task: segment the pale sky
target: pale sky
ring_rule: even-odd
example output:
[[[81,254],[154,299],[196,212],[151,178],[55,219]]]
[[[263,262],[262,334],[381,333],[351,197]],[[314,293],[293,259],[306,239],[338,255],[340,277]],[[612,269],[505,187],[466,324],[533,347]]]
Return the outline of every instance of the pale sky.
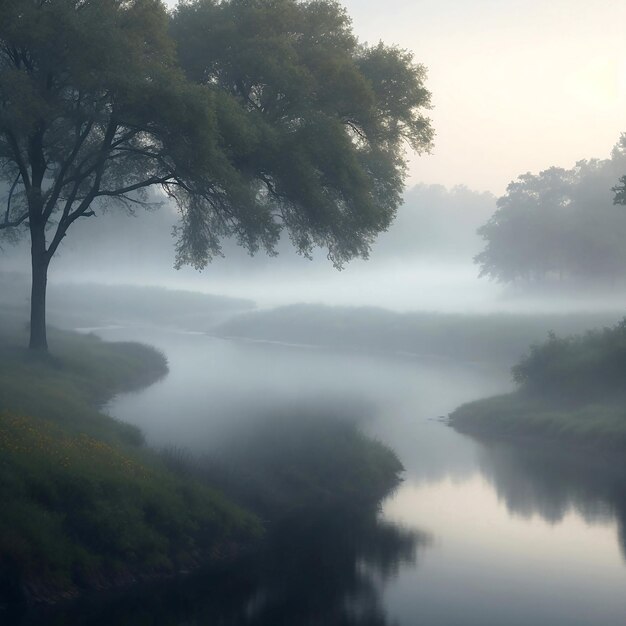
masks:
[[[416,59],[428,67],[428,86],[432,93],[434,108],[430,113],[437,135],[433,153],[412,160],[410,183],[464,184],[479,191],[489,190],[500,196],[510,180],[527,171],[538,171],[552,165],[571,167],[578,159],[594,157],[606,158],[626,126],[626,3],[622,0],[361,0],[344,0],[359,39],[375,44],[379,39],[414,51]]]

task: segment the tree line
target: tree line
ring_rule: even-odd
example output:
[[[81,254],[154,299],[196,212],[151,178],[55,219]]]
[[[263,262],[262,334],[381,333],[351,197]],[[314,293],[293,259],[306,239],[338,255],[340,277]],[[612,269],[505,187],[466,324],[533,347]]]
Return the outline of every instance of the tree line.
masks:
[[[496,213],[477,231],[484,241],[485,247],[474,259],[480,267],[480,274],[504,283],[522,282],[527,283],[554,281],[592,282],[610,284],[626,279],[626,211],[622,205],[626,197],[623,187],[626,177],[615,187],[626,168],[626,134],[622,136],[607,160],[592,159],[579,161],[572,169],[552,167],[537,174],[525,173],[509,184],[505,195],[498,199]]]

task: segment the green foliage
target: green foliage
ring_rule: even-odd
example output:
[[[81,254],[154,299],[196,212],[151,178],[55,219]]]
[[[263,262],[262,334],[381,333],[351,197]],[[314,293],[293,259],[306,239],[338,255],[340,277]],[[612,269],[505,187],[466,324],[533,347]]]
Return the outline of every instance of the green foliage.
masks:
[[[626,212],[612,204],[611,183],[625,167],[626,136],[623,136],[615,147],[609,160],[579,161],[571,171],[553,167],[536,175],[527,173],[510,183],[506,194],[497,201],[498,209],[486,224],[477,231],[485,241],[485,249],[474,258],[481,268],[481,274],[503,282],[572,278],[606,281],[624,278],[626,273],[626,254],[623,242],[626,235]]]
[[[562,405],[522,392],[516,392],[469,403],[457,408],[450,416],[451,425],[461,432],[487,437],[514,438],[518,440],[529,439],[551,440],[572,445],[613,449],[623,452],[626,448],[626,409],[620,404],[609,404],[600,402],[581,406]]]
[[[307,255],[315,245],[327,248],[331,259],[339,266],[353,257],[366,256],[375,235],[388,227],[398,205],[404,176],[403,141],[418,151],[429,148],[433,133],[422,111],[429,106],[429,94],[424,87],[425,70],[407,52],[381,45],[371,48],[357,44],[345,11],[333,1],[298,2],[294,0],[234,0],[219,3],[205,0],[181,4],[174,13],[171,30],[178,47],[180,63],[190,79],[204,85],[215,95],[217,121],[231,161],[237,165],[239,179],[250,191],[240,194],[239,204],[230,208],[240,227],[230,232],[252,251],[261,243],[272,250],[278,231],[277,215],[299,251]],[[208,211],[198,211],[195,198],[184,213],[178,260],[199,264],[206,262],[214,229]]]
[[[487,435],[550,438],[585,445],[598,445],[623,449],[626,445],[626,410],[624,403],[626,372],[626,318],[614,327],[561,338],[552,332],[544,343],[534,345],[513,369],[513,376],[519,387],[518,392],[466,404],[450,414],[452,422],[459,430]]]
[[[156,457],[119,445],[109,444],[85,434],[72,435],[51,422],[5,412],[0,417],[0,450],[2,457],[2,476],[0,490],[3,506],[0,512],[0,563],[15,562],[22,578],[45,578],[45,574],[57,574],[69,582],[88,585],[109,568],[130,572],[167,571],[175,564],[189,563],[219,546],[221,542],[246,539],[259,530],[254,519],[232,505],[216,492],[191,481],[181,480],[161,466]]]
[[[552,332],[545,343],[532,346],[529,353],[512,369],[515,381],[526,390],[558,398],[575,403],[623,396],[626,377],[626,318],[614,327],[595,331],[590,331],[582,335],[559,338]]]
[[[399,484],[403,467],[394,452],[381,443],[364,435],[352,420],[305,413],[294,416],[273,416],[245,426],[224,449],[218,458],[196,466],[196,471],[204,472],[228,494],[252,509],[272,518],[280,517],[304,510],[344,509],[353,511],[374,507]],[[169,461],[180,468],[183,458],[173,450]]]
[[[37,3],[20,0],[4,3],[0,11],[0,156],[2,175],[13,188],[8,213],[0,228],[13,229],[28,225],[32,234],[50,230],[50,242],[40,250],[48,263],[71,223],[115,201],[127,206],[155,200],[140,193],[152,185],[161,185],[179,204],[182,220],[178,262],[203,267],[220,249],[220,237],[231,235],[253,252],[261,245],[272,250],[281,229],[286,227],[300,251],[307,253],[313,245],[324,245],[337,265],[356,256],[366,256],[374,236],[388,226],[399,202],[404,175],[403,142],[417,150],[429,149],[433,133],[422,111],[429,106],[429,94],[424,87],[425,71],[407,52],[381,45],[371,48],[357,44],[345,12],[333,1],[245,0],[184,2],[169,17],[159,0],[67,0]]]
[[[49,593],[51,598],[77,587],[99,587],[137,574],[166,573],[216,553],[223,545],[247,541],[261,532],[257,519],[238,508],[213,489],[170,472],[158,455],[142,447],[140,431],[98,412],[93,406],[106,400],[114,393],[135,388],[159,378],[166,370],[165,358],[155,350],[135,344],[107,344],[91,336],[54,332],[51,337],[56,357],[36,357],[19,347],[22,330],[3,317],[0,356],[0,544],[0,579],[18,581],[34,594]]]
[[[56,357],[40,357],[29,354],[21,346],[25,333],[16,320],[11,320],[2,315],[3,331],[0,335],[0,409],[51,420],[74,432],[85,432],[98,438],[120,440],[130,443],[140,443],[143,437],[138,429],[101,414],[95,407],[108,399],[113,392],[130,391],[157,380],[167,372],[166,359],[157,351],[144,345],[128,343],[106,343],[92,335],[86,336],[54,329],[51,334],[51,343]]]
[[[405,175],[404,143],[417,151],[429,149],[433,132],[422,111],[429,106],[430,93],[423,86],[426,71],[407,52],[381,45],[371,48],[357,44],[345,12],[332,0],[244,0],[183,2],[170,17],[161,0],[62,0],[55,2],[12,1],[0,7],[0,176],[10,188],[0,230],[13,234],[27,228],[30,234],[33,275],[30,348],[46,352],[45,286],[49,263],[73,223],[111,205],[150,205],[149,187],[158,186],[177,203],[181,215],[176,263],[204,267],[221,249],[221,239],[231,237],[254,254],[261,246],[273,254],[282,229],[287,232],[299,252],[308,256],[316,245],[324,248],[337,268],[354,257],[367,257],[375,236],[389,227],[399,203]]]

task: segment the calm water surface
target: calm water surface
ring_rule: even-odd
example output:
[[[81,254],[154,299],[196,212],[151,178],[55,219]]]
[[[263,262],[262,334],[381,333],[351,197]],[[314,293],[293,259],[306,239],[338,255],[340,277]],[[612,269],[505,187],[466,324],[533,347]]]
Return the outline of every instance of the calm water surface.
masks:
[[[319,407],[320,412],[361,414],[365,430],[393,447],[407,469],[403,485],[385,504],[375,529],[369,526],[346,533],[346,525],[324,530],[324,542],[337,544],[329,558],[315,542],[320,521],[277,548],[277,554],[297,554],[292,570],[275,571],[261,589],[246,590],[245,611],[189,606],[168,623],[206,623],[276,626],[305,624],[486,626],[567,625],[623,626],[626,622],[626,569],[624,559],[624,523],[626,519],[626,478],[622,470],[593,457],[580,460],[551,450],[479,444],[436,421],[463,402],[507,390],[510,386],[508,370],[474,363],[456,363],[407,355],[378,355],[335,352],[316,348],[213,338],[206,335],[119,328],[98,331],[106,340],[129,339],[144,341],[162,349],[170,362],[170,376],[143,392],[118,397],[108,408],[113,415],[142,427],[152,445],[176,444],[200,452],[215,449],[230,429],[273,411],[287,409],[296,416],[300,407]]]

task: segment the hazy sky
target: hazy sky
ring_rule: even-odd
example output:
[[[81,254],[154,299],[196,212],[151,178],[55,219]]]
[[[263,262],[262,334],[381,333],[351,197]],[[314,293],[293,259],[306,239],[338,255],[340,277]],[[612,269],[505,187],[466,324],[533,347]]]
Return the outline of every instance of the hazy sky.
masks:
[[[554,165],[569,167],[579,158],[606,157],[626,125],[626,2],[620,0],[387,0],[344,0],[358,37],[373,44],[380,39],[413,50],[417,59],[429,68],[428,86],[433,93],[434,109],[431,114],[437,134],[434,154],[413,160],[410,183],[465,184],[480,191],[489,190],[500,196],[509,181],[525,171],[536,171]]]
[[[606,157],[622,131],[626,131],[626,2],[618,0],[449,0],[345,0],[358,36],[370,42],[382,39],[413,50],[417,59],[429,68],[429,84],[435,106],[432,117],[437,134],[434,155],[417,159],[410,170],[414,181],[447,184],[463,183],[473,188],[501,194],[509,180],[526,171],[535,171],[553,165],[571,166],[578,158]]]

